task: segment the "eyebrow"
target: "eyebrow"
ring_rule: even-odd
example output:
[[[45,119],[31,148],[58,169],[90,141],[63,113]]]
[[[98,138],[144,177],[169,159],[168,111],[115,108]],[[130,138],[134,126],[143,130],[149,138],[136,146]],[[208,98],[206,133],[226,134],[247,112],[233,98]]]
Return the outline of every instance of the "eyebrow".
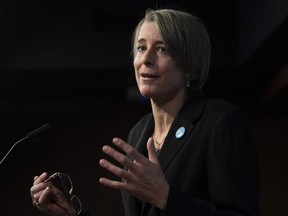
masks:
[[[147,41],[143,38],[141,38],[136,41],[137,43]]]
[[[143,38],[141,38],[137,40],[136,43],[146,42],[147,41]],[[155,40],[155,44],[164,44],[164,42],[160,40],[156,41]]]

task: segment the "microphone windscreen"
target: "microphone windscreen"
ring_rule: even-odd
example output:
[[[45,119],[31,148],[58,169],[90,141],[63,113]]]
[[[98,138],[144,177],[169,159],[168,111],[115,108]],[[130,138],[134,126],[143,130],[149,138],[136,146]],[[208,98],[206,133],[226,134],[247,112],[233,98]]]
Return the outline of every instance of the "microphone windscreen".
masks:
[[[38,128],[28,133],[27,136],[28,138],[32,138],[46,130],[50,128],[50,124],[48,123],[46,123],[44,124]]]

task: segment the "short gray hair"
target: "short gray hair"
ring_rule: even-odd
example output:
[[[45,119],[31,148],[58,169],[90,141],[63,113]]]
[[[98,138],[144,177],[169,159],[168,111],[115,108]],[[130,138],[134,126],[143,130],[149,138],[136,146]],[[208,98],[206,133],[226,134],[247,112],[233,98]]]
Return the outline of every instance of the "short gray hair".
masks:
[[[183,69],[187,75],[188,79],[191,84],[192,89],[201,89],[205,83],[208,77],[210,68],[210,60],[211,50],[209,37],[206,28],[201,20],[197,17],[187,12],[173,9],[157,9],[159,10],[148,9],[145,14],[144,18],[140,21],[136,27],[132,38],[133,56],[135,57],[136,50],[135,43],[142,26],[145,21],[150,22],[150,21],[155,22],[163,38],[167,50],[178,66]]]

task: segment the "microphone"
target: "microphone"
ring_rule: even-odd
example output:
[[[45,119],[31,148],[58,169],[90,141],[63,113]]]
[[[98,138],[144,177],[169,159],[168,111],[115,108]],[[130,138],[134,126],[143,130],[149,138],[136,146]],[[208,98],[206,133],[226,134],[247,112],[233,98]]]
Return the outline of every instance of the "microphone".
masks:
[[[38,135],[49,128],[50,128],[50,124],[48,123],[46,123],[44,124],[38,128],[30,132],[24,137],[13,144],[13,145],[2,159],[0,163],[0,165],[2,164],[5,159],[13,149],[16,145],[27,139],[33,138],[34,137]]]

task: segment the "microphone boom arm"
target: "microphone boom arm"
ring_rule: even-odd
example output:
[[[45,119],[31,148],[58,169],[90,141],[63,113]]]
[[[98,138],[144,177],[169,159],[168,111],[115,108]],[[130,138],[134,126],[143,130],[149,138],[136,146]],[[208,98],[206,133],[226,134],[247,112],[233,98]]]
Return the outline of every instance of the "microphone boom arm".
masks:
[[[14,148],[16,145],[23,141],[27,139],[32,138],[43,132],[43,131],[48,129],[50,126],[50,124],[46,123],[44,124],[38,128],[30,132],[23,138],[14,143],[13,145],[2,159],[0,162],[0,166],[2,164],[5,159]]]
[[[23,138],[14,143],[13,145],[6,154],[1,161],[0,164],[1,166],[2,163],[9,154],[17,144],[29,138],[28,136],[27,136]]]

